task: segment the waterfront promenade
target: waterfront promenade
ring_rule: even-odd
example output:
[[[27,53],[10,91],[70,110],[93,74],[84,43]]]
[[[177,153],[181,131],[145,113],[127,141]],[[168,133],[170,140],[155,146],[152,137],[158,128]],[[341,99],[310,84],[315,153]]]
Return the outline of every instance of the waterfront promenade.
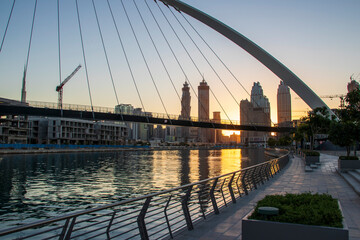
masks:
[[[346,223],[349,229],[350,240],[360,240],[360,198],[346,182],[342,178],[337,172],[337,157],[335,156],[322,153],[320,157],[321,165],[312,172],[304,172],[304,161],[297,156],[291,159],[287,167],[272,179],[259,187],[258,190],[252,191],[246,196],[238,200],[236,204],[231,204],[226,208],[222,209],[220,214],[209,217],[206,221],[196,225],[194,230],[183,232],[174,239],[184,239],[193,240],[197,239],[204,240],[217,239],[222,240],[241,239],[241,222],[243,217],[254,208],[256,202],[262,199],[265,195],[274,194],[297,193],[307,192],[318,193],[326,193],[330,194],[335,198],[339,199],[344,213]]]

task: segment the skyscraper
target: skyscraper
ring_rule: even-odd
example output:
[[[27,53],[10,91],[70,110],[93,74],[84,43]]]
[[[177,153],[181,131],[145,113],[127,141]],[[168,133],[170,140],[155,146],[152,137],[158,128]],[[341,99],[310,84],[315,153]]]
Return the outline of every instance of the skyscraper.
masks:
[[[248,125],[271,126],[270,113],[270,104],[268,98],[263,94],[263,90],[259,82],[254,82],[251,92],[251,101],[246,100],[242,100],[240,104],[240,120],[241,124]],[[268,136],[268,132],[243,131],[241,133],[241,142],[251,144],[261,144],[267,141]]]
[[[203,120],[208,121],[209,119],[209,85],[208,87],[206,80],[205,82],[204,78],[198,87],[198,117],[201,122]]]
[[[251,103],[253,104],[254,108],[262,108],[264,113],[270,113],[270,104],[268,98],[263,94],[263,90],[259,82],[254,82],[251,92]]]
[[[191,100],[189,84],[188,84],[186,80],[185,83],[183,85],[182,91],[181,108],[181,117],[185,119],[190,119],[191,106],[190,105]]]
[[[190,120],[191,115],[190,117],[191,108],[190,104],[191,100],[189,84],[188,84],[186,80],[185,83],[184,82],[182,90],[181,107],[181,118],[184,119]],[[181,134],[180,138],[182,138],[184,142],[187,142],[190,136],[190,128],[188,127],[181,127],[180,129]]]
[[[289,86],[285,85],[283,81],[281,81],[278,87],[277,96],[277,119],[279,126],[290,126],[291,124],[291,98]]]
[[[198,87],[198,115],[199,121],[209,121],[209,85],[208,87],[206,80],[205,82],[204,78]],[[199,140],[203,142],[209,142],[210,138],[210,133],[209,129],[202,128],[198,130],[199,134]]]

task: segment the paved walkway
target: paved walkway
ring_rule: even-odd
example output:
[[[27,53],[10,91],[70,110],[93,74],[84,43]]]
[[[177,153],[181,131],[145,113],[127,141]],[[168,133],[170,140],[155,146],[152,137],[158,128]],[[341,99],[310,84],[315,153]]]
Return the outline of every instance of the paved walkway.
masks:
[[[222,210],[219,215],[214,215],[205,221],[195,226],[195,230],[187,231],[175,238],[178,239],[187,239],[192,240],[199,239],[203,240],[218,239],[220,240],[241,239],[241,221],[244,216],[253,209],[257,201],[261,200],[265,196],[271,194],[300,193],[304,192],[323,193],[329,193],[335,198],[339,199],[344,213],[346,223],[349,229],[350,240],[360,240],[360,198],[353,190],[340,176],[336,171],[338,157],[324,154],[320,156],[321,166],[312,172],[305,172],[303,160],[296,156],[291,160],[286,168],[274,178],[258,188],[258,190],[252,191],[249,195],[242,198],[236,203]]]

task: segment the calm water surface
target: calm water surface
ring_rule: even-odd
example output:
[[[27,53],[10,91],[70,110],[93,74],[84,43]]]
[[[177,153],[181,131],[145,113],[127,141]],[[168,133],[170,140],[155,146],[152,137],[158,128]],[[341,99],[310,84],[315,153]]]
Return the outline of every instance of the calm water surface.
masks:
[[[55,216],[77,210],[85,209],[158,191],[179,186],[204,179],[224,174],[268,160],[263,151],[258,149],[223,149],[221,150],[186,150],[130,151],[99,153],[43,154],[27,155],[12,155],[0,157],[0,214],[1,230],[19,223],[26,223]]]

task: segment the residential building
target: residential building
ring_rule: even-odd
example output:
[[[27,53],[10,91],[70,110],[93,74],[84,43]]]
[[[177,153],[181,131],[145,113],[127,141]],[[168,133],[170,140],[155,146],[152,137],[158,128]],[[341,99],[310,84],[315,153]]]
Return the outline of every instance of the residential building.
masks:
[[[0,116],[0,143],[6,143],[13,144],[17,143],[22,144],[27,144],[28,142],[29,126],[29,122],[27,118],[28,117],[22,116],[6,115],[8,116]]]
[[[127,126],[121,123],[105,122],[106,121],[97,122],[85,120],[55,117],[29,117],[30,127],[30,139],[31,143],[50,144],[99,145],[119,145],[124,144],[128,134],[128,130]]]

